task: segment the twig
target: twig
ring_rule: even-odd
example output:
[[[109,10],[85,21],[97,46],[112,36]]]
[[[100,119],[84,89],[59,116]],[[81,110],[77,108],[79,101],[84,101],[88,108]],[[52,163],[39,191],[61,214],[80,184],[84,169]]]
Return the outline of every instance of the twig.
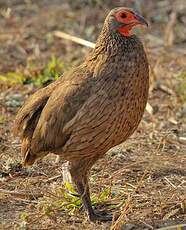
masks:
[[[29,203],[34,204],[38,204],[38,201],[25,199],[19,198],[14,197],[13,199],[16,201],[21,201],[25,203],[26,204],[31,204]]]
[[[175,208],[177,209],[172,210],[164,215],[163,220],[167,220],[176,215],[180,210],[180,208]]]
[[[143,180],[147,174],[148,174],[150,169],[150,165],[148,166],[147,166],[145,170],[138,183],[134,191],[134,193],[138,192],[138,190],[142,187],[143,183]]]
[[[149,229],[154,229],[152,226],[144,221],[140,220],[140,222],[147,226]]]
[[[153,108],[147,101],[146,107],[147,108],[145,108],[147,112],[151,115],[153,114]]]
[[[174,94],[173,90],[162,84],[160,84],[157,86],[157,90],[158,89],[165,93],[169,95],[174,95]]]
[[[63,38],[64,39],[69,40],[82,45],[92,48],[95,48],[95,43],[91,42],[81,38],[74,36],[68,34],[60,31],[54,31],[54,35],[57,37]],[[153,108],[148,102],[146,106],[146,110],[151,116],[153,113]]]
[[[59,31],[54,31],[54,35],[57,37],[63,38],[64,39],[69,40],[74,42],[88,47],[93,48],[95,47],[95,43],[93,43],[91,42],[78,37],[70,35],[66,33]]]
[[[159,144],[157,149],[156,152],[152,155],[151,160],[149,162],[149,166],[148,164],[143,173],[143,174],[135,187],[135,188],[132,193],[128,195],[127,202],[126,200],[124,207],[123,205],[123,210],[122,210],[120,215],[118,219],[114,222],[113,220],[110,230],[117,230],[121,229],[121,227],[124,223],[124,216],[126,216],[131,209],[132,203],[132,199],[137,191],[138,193],[139,191],[139,190],[142,186],[144,183],[144,181],[143,181],[148,173],[149,173],[151,166],[152,168],[151,161],[152,163],[155,156],[155,153],[157,154],[161,149],[162,143],[164,140],[162,139]]]
[[[29,198],[27,199],[32,199],[34,197],[40,197],[44,195],[42,194],[34,194],[27,192],[17,191],[13,191],[2,189],[0,189],[0,193],[7,194],[5,195],[10,195],[21,198],[22,199]]]
[[[58,175],[57,175],[46,180],[43,182],[50,182],[59,178],[63,176],[60,174]]]
[[[136,186],[135,186],[131,184],[126,182],[125,184],[130,186],[135,189],[136,189]]]
[[[169,186],[170,184],[174,189],[178,188],[166,177],[163,178],[168,182]]]
[[[124,216],[129,212],[132,199],[130,195],[131,194],[129,194],[124,206],[122,211],[118,219],[114,222],[113,221],[110,229],[111,230],[116,230],[120,229],[121,225],[122,224],[123,224]]]
[[[175,33],[174,29],[176,22],[177,16],[177,12],[173,11],[171,14],[165,30],[165,36],[164,41],[165,39],[165,45],[170,46],[172,46],[174,42],[175,37]]]
[[[135,193],[141,188],[143,184],[143,180],[149,171],[149,166],[147,166],[145,170],[136,187],[132,193],[133,194],[129,194],[124,206],[123,205],[123,209],[118,219],[114,222],[113,221],[110,229],[111,230],[116,230],[120,229],[121,225],[124,224],[124,216],[126,216],[131,209],[131,207],[132,199]]]

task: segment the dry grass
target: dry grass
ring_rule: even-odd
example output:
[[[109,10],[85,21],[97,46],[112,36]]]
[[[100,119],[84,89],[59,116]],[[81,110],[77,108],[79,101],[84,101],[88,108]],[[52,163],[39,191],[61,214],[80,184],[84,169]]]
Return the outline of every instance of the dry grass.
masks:
[[[138,7],[139,1],[109,1],[103,5],[107,9],[117,5],[132,5],[139,8],[152,22],[151,29],[140,34],[145,42],[151,69],[151,84],[149,102],[153,107],[154,114],[145,113],[142,121],[136,133],[125,143],[109,151],[105,158],[99,161],[92,170],[90,181],[93,201],[95,208],[112,212],[115,218],[112,223],[89,223],[83,210],[81,201],[67,194],[62,182],[60,163],[54,163],[55,157],[51,155],[39,162],[31,168],[20,172],[18,163],[21,159],[20,152],[20,143],[12,135],[11,128],[17,109],[28,95],[36,89],[30,84],[21,84],[11,85],[0,82],[1,91],[0,96],[0,171],[1,175],[0,188],[0,229],[110,229],[114,230],[121,229],[157,229],[163,227],[163,229],[185,229],[186,221],[186,154],[186,139],[185,135],[186,127],[185,83],[186,69],[185,36],[185,28],[184,1],[165,1],[141,1],[142,5]],[[8,1],[1,0],[0,5],[0,41],[3,47],[0,60],[0,75],[6,76],[10,72],[17,72],[20,79],[22,73],[29,81],[32,75],[36,77],[47,71],[45,67],[52,55],[56,56],[58,61],[63,61],[63,66],[61,72],[80,62],[82,57],[89,51],[88,48],[51,36],[54,30],[62,30],[94,42],[105,15],[102,9],[103,1],[94,1],[79,8],[77,2],[66,1],[62,4],[57,0],[52,3],[48,1],[31,1],[27,3],[16,1],[14,6]],[[90,10],[94,5],[94,10]]]

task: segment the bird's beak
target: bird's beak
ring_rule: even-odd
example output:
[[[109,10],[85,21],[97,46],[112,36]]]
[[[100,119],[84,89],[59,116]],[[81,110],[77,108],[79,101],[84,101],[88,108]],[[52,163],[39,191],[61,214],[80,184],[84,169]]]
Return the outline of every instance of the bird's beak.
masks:
[[[135,14],[134,17],[136,21],[136,24],[139,24],[144,25],[148,27],[148,23],[147,22],[141,15]]]

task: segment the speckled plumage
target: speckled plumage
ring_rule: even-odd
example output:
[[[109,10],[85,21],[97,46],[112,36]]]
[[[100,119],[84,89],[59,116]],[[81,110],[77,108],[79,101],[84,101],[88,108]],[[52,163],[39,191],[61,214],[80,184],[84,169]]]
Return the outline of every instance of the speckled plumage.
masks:
[[[143,115],[148,95],[149,81],[148,62],[142,44],[136,35],[125,37],[120,33],[111,31],[109,26],[110,14],[106,20],[95,47],[93,51],[80,66],[67,73],[62,77],[47,87],[39,90],[27,100],[18,113],[15,123],[15,132],[21,134],[22,142],[22,152],[25,157],[24,162],[25,165],[34,163],[37,158],[42,157],[51,152],[60,155],[71,164],[70,172],[77,185],[80,180],[88,191],[87,174],[93,164],[111,148],[125,141],[136,129]]]

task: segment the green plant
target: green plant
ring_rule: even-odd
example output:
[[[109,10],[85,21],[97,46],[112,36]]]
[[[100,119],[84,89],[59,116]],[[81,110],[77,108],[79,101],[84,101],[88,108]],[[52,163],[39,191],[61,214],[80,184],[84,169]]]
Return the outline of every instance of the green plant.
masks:
[[[58,60],[55,56],[51,56],[53,57],[51,59],[39,74],[40,75],[36,76],[34,80],[32,81],[34,85],[39,86],[43,85],[57,79],[60,75],[63,67],[63,63]]]
[[[19,70],[20,71],[13,72],[9,72],[5,74],[0,74],[0,82],[10,85],[19,84],[33,84],[36,86],[41,86],[49,83],[57,79],[61,74],[63,67],[63,63],[58,59],[54,56],[52,56],[49,62],[42,68],[40,70],[36,69],[37,70],[34,69],[35,67],[33,63],[29,63],[27,68],[25,72],[27,72],[27,74],[25,74]]]
[[[18,72],[8,72],[8,73],[4,75],[0,74],[0,81],[4,83],[12,85],[17,84],[23,84],[26,79],[26,77],[22,74],[24,73]]]
[[[20,219],[23,221],[27,221],[27,220],[29,216],[30,215],[26,212],[24,211],[20,213]]]

